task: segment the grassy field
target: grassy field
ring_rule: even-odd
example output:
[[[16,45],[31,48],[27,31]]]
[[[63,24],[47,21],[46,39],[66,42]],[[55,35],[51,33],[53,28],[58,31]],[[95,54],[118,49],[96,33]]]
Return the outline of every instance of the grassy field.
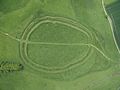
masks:
[[[7,0],[0,0],[0,61],[6,61],[20,63],[24,66],[24,70],[20,71],[15,71],[11,72],[5,71],[0,71],[0,90],[120,90],[120,53],[118,48],[120,39],[119,34],[120,33],[119,26],[119,17],[120,13],[119,8],[119,1],[115,0],[80,0],[20,0],[22,1],[14,0],[13,1]],[[105,12],[107,12],[110,17],[112,21],[110,21]]]

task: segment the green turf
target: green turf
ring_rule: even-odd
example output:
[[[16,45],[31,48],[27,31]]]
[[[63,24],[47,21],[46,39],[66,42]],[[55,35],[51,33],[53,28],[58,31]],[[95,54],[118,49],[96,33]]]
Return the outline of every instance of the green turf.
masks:
[[[119,44],[119,12],[119,6],[110,10],[107,15],[114,13],[114,18],[117,29],[116,30],[113,24],[113,30],[115,30],[115,39],[108,19],[105,14],[104,9],[102,4],[102,0],[20,0],[22,1],[14,0],[13,1],[7,0],[0,0],[0,61],[7,61],[20,63],[24,66],[24,70],[16,72],[4,72],[0,71],[0,90],[119,90],[120,88],[120,67],[119,63],[120,57],[119,49],[117,48],[117,44]],[[119,3],[117,0],[104,0],[105,7],[109,8]],[[114,42],[117,41],[117,43]]]

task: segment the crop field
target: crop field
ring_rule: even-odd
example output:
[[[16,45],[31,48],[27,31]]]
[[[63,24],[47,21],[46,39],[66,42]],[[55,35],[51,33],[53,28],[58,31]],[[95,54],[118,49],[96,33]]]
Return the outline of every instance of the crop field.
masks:
[[[118,44],[118,48],[120,48],[120,9],[119,11],[120,7],[120,1],[118,1],[116,2],[111,4],[107,6],[106,5],[106,9],[113,22],[113,27],[116,40],[117,44]]]
[[[120,2],[116,0],[0,0],[0,90],[120,90],[120,24]]]

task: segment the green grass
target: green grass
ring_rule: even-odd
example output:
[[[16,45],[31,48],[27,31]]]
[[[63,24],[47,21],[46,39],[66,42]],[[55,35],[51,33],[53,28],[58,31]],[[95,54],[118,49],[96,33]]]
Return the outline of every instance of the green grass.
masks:
[[[4,73],[0,72],[0,90],[119,90],[120,84],[120,77],[119,73],[120,69],[119,62],[120,54],[115,44],[112,31],[110,27],[110,24],[105,15],[101,0],[40,0],[23,0],[19,1],[15,0],[12,1],[8,0],[1,0],[0,3],[0,61],[4,60],[18,62],[22,63],[24,66],[24,70],[19,72]],[[112,13],[117,12],[114,15],[115,22],[117,26],[117,32],[119,32],[119,7],[114,9],[109,12]],[[117,0],[104,0],[105,4],[111,7]]]
[[[12,12],[13,11],[21,8],[25,6],[28,2],[28,0],[22,0],[20,1],[14,0],[11,2],[10,0],[4,1],[5,0],[0,0],[0,5],[1,3],[0,7],[0,11],[4,13]]]

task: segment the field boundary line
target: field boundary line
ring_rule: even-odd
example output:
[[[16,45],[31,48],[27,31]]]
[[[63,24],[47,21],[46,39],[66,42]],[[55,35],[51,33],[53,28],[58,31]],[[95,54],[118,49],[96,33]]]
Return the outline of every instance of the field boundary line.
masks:
[[[113,26],[113,22],[109,15],[108,14],[105,8],[104,0],[100,0],[102,1],[102,5],[104,12],[107,17],[107,19],[111,28],[113,39],[116,46],[117,50],[119,53],[120,55],[120,50],[118,46],[115,38]]]

